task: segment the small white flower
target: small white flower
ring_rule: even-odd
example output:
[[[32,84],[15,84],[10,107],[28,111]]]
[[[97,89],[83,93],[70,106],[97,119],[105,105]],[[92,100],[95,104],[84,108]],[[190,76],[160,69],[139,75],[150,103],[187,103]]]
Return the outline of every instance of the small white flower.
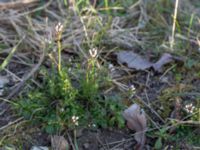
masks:
[[[56,33],[58,33],[62,32],[63,28],[63,26],[60,22],[56,25],[55,29]]]
[[[72,116],[72,121],[77,127],[78,125],[78,121],[79,117],[77,116]]]
[[[128,87],[128,89],[131,95],[129,96],[132,97],[135,95],[136,91],[135,87],[136,86],[132,85]]]
[[[193,113],[195,108],[195,105],[194,107],[192,103],[190,104],[185,105],[185,108],[184,109],[189,113]]]
[[[62,109],[59,111],[64,112],[64,108],[60,108]]]
[[[88,124],[88,127],[91,127],[96,128],[96,124],[92,123],[94,124]]]
[[[136,90],[134,85],[131,85],[130,88],[131,91],[135,91]]]
[[[89,51],[91,57],[94,58],[97,56],[97,49],[95,48],[91,49]]]
[[[55,46],[52,51],[55,52],[57,52],[57,48]]]
[[[50,39],[46,38],[44,39],[45,43],[52,44],[52,41]]]

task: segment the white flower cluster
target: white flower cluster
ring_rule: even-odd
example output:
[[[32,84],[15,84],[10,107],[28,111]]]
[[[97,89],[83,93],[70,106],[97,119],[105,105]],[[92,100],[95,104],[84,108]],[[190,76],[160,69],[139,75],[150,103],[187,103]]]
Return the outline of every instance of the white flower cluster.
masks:
[[[97,56],[97,49],[95,48],[91,49],[89,51],[91,57],[94,58]]]
[[[134,85],[131,85],[130,88],[131,91],[134,92],[136,91],[134,90],[136,90]]]
[[[88,124],[88,127],[91,127],[96,128],[96,124],[92,123],[94,124]]]
[[[133,97],[136,93],[136,89],[134,85],[130,85],[129,88],[129,90],[131,93],[130,97]]]
[[[195,108],[195,106],[191,103],[184,106],[186,107],[184,109],[187,111],[185,112],[192,113],[193,113]]]
[[[56,25],[55,29],[56,33],[59,33],[63,31],[63,26],[60,22]]]
[[[72,122],[77,126],[78,126],[78,122],[79,118],[78,116],[72,116]]]

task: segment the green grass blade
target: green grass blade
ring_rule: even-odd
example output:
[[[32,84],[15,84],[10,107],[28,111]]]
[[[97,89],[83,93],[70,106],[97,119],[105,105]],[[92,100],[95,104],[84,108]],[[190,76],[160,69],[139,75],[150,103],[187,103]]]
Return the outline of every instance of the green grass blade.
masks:
[[[23,40],[25,38],[22,38],[17,44],[17,45],[13,47],[13,48],[7,57],[0,66],[0,71],[2,71],[8,64],[10,60],[14,54],[20,44]]]

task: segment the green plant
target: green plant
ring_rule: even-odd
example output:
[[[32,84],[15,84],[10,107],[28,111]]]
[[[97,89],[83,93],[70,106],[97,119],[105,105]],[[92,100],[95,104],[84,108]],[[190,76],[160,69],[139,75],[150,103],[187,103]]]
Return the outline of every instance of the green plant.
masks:
[[[52,133],[60,130],[67,126],[68,127],[72,128],[75,124],[72,120],[72,116],[77,116],[82,117],[83,108],[78,103],[75,99],[77,94],[77,90],[76,89],[72,87],[71,82],[66,72],[64,70],[59,73],[55,72],[48,76],[46,78],[43,85],[43,88],[32,91],[26,96],[21,96],[17,102],[16,108],[20,110],[20,114],[24,116],[26,119],[30,119],[31,122],[35,124],[40,123],[45,130],[50,133]]]
[[[63,25],[61,23],[57,23],[59,24],[55,27],[56,33],[57,42],[58,52],[58,72],[61,73],[61,40],[63,28]]]
[[[169,141],[175,142],[177,143],[184,142],[190,145],[194,145],[196,146],[200,145],[200,136],[198,134],[199,131],[197,129],[195,132],[195,128],[191,126],[181,124],[177,126],[176,130],[176,134],[170,137]]]
[[[191,119],[193,120],[191,121],[195,121],[200,122],[200,98],[198,97],[197,96],[196,103],[193,107]]]
[[[45,131],[49,133],[53,133],[62,131],[67,128],[69,129],[73,129],[78,126],[85,126],[92,125],[104,127],[113,126],[124,127],[124,121],[121,112],[124,108],[124,105],[120,101],[120,94],[116,97],[106,96],[101,94],[100,85],[105,82],[101,76],[101,70],[97,63],[97,50],[95,49],[90,50],[90,56],[87,61],[87,65],[82,67],[87,69],[79,68],[76,73],[80,75],[76,80],[76,84],[73,84],[70,77],[68,73],[68,67],[64,68],[61,56],[62,54],[62,37],[63,25],[60,22],[55,28],[56,33],[57,51],[57,57],[53,53],[49,55],[52,59],[54,63],[49,70],[45,69],[43,73],[42,88],[38,88],[34,90],[31,90],[28,94],[24,94],[19,97],[14,106],[19,113],[21,115],[35,125],[40,125]],[[79,16],[83,25],[86,36],[86,47],[92,47],[99,44],[98,41],[100,41],[103,36],[110,25],[110,21],[105,28],[102,29],[102,25],[98,17],[96,22],[101,26],[101,28],[96,36],[93,37],[94,40],[87,36],[87,28],[89,28],[81,17],[82,12],[83,8],[90,5],[89,0],[85,1],[80,0],[75,2],[75,6]],[[108,7],[108,1],[106,1],[105,6]],[[85,47],[84,43],[82,46]]]
[[[79,81],[78,80],[79,87],[75,88],[72,84],[71,80],[68,74],[68,68],[61,68],[61,61],[57,68],[52,67],[52,69],[47,71],[45,68],[43,71],[43,76],[45,77],[43,81],[43,85],[41,89],[37,89],[30,91],[28,95],[21,95],[17,101],[14,106],[19,112],[19,114],[23,116],[27,119],[33,124],[39,124],[45,131],[49,133],[53,133],[62,131],[67,128],[69,129],[73,129],[77,126],[83,126],[92,125],[104,127],[113,126],[124,127],[124,121],[122,117],[121,112],[124,107],[120,102],[120,96],[116,97],[106,97],[101,94],[99,87],[101,81],[101,77],[99,75],[101,70],[96,66],[97,57],[96,59],[97,52],[94,50],[90,51],[91,57],[88,61],[87,68]],[[50,71],[52,73],[47,73]],[[60,50],[57,52],[60,53]]]
[[[81,91],[81,95],[80,95],[83,99],[92,100],[97,96],[99,88],[98,85],[99,87],[99,81],[96,63],[96,58],[95,58],[97,54],[97,50],[95,49],[91,50],[90,49],[91,56],[92,57],[88,59],[87,69],[86,70],[85,75],[83,75],[80,81]]]
[[[89,51],[90,53],[90,57],[88,60],[87,68],[85,73],[80,80],[79,99],[82,99],[87,107],[86,112],[87,110],[88,118],[89,122],[98,126],[106,127],[116,125],[119,127],[123,127],[124,123],[124,121],[122,117],[121,112],[124,107],[120,102],[120,100],[116,97],[109,97],[103,98],[100,91],[99,86],[100,88],[100,83],[102,83],[105,78],[102,79],[101,74],[101,69],[98,68],[96,64],[97,64],[97,60],[96,56],[97,56],[97,49],[93,49]]]
[[[28,118],[32,124],[38,124],[49,133],[54,133],[62,130],[66,128],[72,129],[76,126],[85,126],[93,124],[96,126],[106,127],[116,125],[119,127],[123,127],[124,123],[121,112],[124,107],[117,99],[116,97],[109,97],[103,98],[95,89],[96,95],[93,93],[90,94],[91,90],[94,91],[94,89],[90,88],[89,85],[85,85],[78,90],[71,85],[71,81],[68,76],[64,68],[60,73],[54,72],[47,76],[43,84],[43,88],[32,91],[26,96],[21,96],[17,101],[15,105],[16,110],[18,110],[20,115],[24,116],[27,120]],[[87,90],[82,94],[83,89]],[[79,95],[86,94],[83,96]]]
[[[116,126],[120,128],[124,127],[124,120],[122,117],[121,112],[124,107],[119,101],[116,97],[106,97],[105,99],[99,98],[94,100],[90,108],[88,108],[89,113],[90,111],[90,115],[92,118],[91,123],[105,128],[110,126],[111,127]]]
[[[163,142],[169,138],[170,137],[168,133],[167,132],[167,128],[162,128],[160,129],[158,130],[160,131],[155,132],[155,134],[157,137],[157,139],[154,146],[155,149],[162,149],[163,145]]]

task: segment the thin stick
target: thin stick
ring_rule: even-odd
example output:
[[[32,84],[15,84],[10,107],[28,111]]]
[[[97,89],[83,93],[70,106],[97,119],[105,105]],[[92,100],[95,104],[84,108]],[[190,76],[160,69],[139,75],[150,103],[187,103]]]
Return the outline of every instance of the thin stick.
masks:
[[[96,136],[97,141],[98,141],[104,150],[108,150],[107,149],[103,143],[100,139],[99,136]],[[106,145],[108,148],[109,150],[109,147],[110,146]]]
[[[34,4],[39,2],[39,0],[19,0],[21,1],[13,2],[0,3],[0,9],[1,11],[7,9],[16,8],[14,9],[21,7],[23,8],[24,7],[30,6]]]
[[[177,66],[175,63],[174,65],[173,65],[170,67],[163,73],[159,79],[160,80],[171,70]]]
[[[6,99],[9,99],[13,97],[14,95],[20,91],[20,89],[22,89],[27,80],[34,74],[36,74],[34,73],[38,70],[42,63],[45,57],[45,53],[44,50],[42,55],[43,56],[41,56],[39,61],[37,65],[35,65],[35,66],[28,75],[24,77],[23,81],[21,81],[15,89],[8,95]]]
[[[75,145],[74,145],[72,140],[68,132],[67,134],[68,138],[73,150],[76,150]]]
[[[19,13],[15,15],[10,16],[2,17],[0,21],[11,19],[16,18],[30,14],[35,12],[46,8],[51,4],[53,0],[49,0],[46,4],[45,2],[45,5],[38,7],[30,11],[25,12],[21,13]]]
[[[1,127],[0,130],[0,131],[3,130],[8,127],[22,120],[24,118],[22,117],[19,118],[14,121],[10,122],[6,125]]]
[[[150,105],[146,104],[139,96],[135,95],[137,99],[138,98],[140,101],[141,102],[147,107],[151,110],[151,112],[155,114],[160,120],[161,121],[163,122],[161,123],[165,123],[164,119],[152,108],[151,109]]]

